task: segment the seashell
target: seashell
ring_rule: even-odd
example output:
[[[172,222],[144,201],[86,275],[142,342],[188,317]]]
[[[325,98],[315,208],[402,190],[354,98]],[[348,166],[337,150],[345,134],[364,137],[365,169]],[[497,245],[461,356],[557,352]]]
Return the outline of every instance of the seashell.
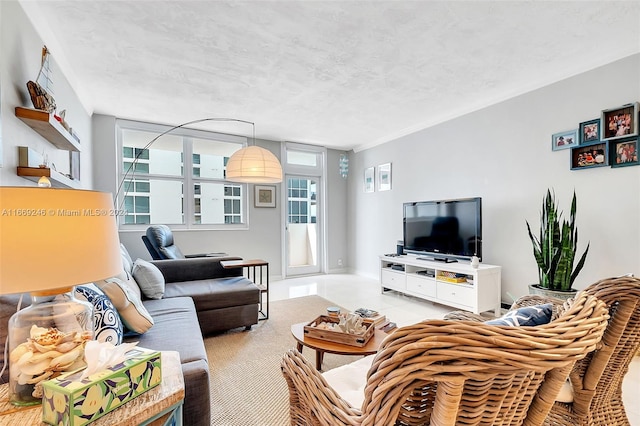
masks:
[[[15,365],[19,367],[20,365],[25,364],[33,357],[33,351],[30,350],[26,352],[21,356],[20,357],[16,363],[15,361]]]
[[[35,384],[34,389],[32,393],[32,396],[35,398],[42,398],[44,394],[42,382],[39,382]]]
[[[15,363],[27,352],[31,352],[29,343],[26,342],[19,345],[11,352],[10,357],[10,361],[11,363]]]
[[[27,384],[29,380],[31,380],[33,376],[22,373],[20,373],[17,380],[18,382],[18,384],[23,385]]]
[[[62,353],[54,350],[53,350],[48,352],[42,353],[36,353],[27,361],[30,363],[36,363],[41,361],[41,360],[55,358],[63,354]]]
[[[61,332],[55,328],[50,328],[45,332],[32,337],[32,340],[36,343],[42,345],[55,345],[59,343],[65,337],[65,333]]]
[[[55,348],[56,350],[57,351],[61,353],[65,353],[73,349],[78,346],[79,343],[73,341],[69,341],[67,342],[61,343]]]
[[[42,345],[36,342],[37,341],[32,341],[31,343],[36,350],[42,353],[48,352],[56,349],[56,345],[52,344],[48,345]]]
[[[30,335],[31,339],[33,339],[49,331],[49,329],[47,328],[39,327],[34,324],[31,328],[30,331]]]
[[[27,362],[21,364],[17,364],[18,369],[23,373],[29,375],[33,376],[41,374],[49,367],[50,363],[50,359],[47,358],[35,363]]]
[[[44,373],[38,376],[34,376],[32,379],[27,381],[26,383],[29,384],[33,384],[38,383],[46,379],[52,375],[54,373],[51,371],[45,371]]]
[[[64,368],[62,366],[68,365],[72,363],[79,357],[83,354],[83,346],[77,346],[76,348],[55,358],[51,360],[50,365],[52,368],[60,370]]]
[[[78,333],[74,331],[64,335],[61,340],[61,343],[63,343],[75,341],[78,334]]]

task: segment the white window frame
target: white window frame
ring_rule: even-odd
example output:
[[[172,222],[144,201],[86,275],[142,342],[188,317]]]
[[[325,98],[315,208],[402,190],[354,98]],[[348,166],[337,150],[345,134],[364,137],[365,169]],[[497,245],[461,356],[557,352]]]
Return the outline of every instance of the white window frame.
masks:
[[[224,142],[237,143],[243,148],[247,146],[248,138],[239,136],[187,128],[172,129],[168,134],[172,136],[178,136],[183,138],[183,176],[149,175],[129,172],[127,179],[147,177],[154,180],[182,181],[183,188],[189,188],[189,191],[183,189],[184,209],[183,215],[186,223],[180,224],[170,224],[171,229],[192,230],[244,230],[249,229],[249,205],[248,184],[232,182],[225,179],[194,177],[192,172],[193,166],[193,139],[209,139]],[[228,224],[198,224],[192,223],[195,217],[195,196],[194,186],[195,182],[204,183],[219,183],[242,187],[241,199],[242,223]],[[167,125],[134,121],[121,119],[116,119],[116,125],[118,172],[118,186],[122,185],[117,202],[117,206],[123,206],[125,191],[123,181],[127,170],[124,170],[123,144],[122,129],[151,132],[149,133],[159,135],[173,127]],[[134,231],[145,230],[150,224],[125,224],[123,215],[119,221],[119,229],[123,231]]]

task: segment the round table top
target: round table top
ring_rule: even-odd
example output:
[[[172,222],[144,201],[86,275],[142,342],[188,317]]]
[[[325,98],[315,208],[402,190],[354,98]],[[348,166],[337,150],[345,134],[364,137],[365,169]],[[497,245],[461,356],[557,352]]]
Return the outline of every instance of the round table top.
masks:
[[[365,346],[361,347],[312,338],[304,335],[304,326],[309,323],[305,322],[303,323],[293,324],[291,327],[291,332],[297,342],[312,349],[324,352],[343,355],[369,355],[377,353],[382,341],[389,335],[376,327],[374,335],[370,339]]]

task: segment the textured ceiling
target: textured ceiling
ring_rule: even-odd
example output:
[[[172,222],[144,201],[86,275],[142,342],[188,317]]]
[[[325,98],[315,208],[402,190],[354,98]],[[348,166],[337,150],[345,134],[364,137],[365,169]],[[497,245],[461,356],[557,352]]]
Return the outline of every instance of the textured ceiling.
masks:
[[[317,144],[348,150],[373,146],[640,51],[640,1],[577,1],[107,1],[22,1],[23,8],[42,33],[52,53],[89,111],[130,119],[175,124],[207,117],[231,117],[255,122],[257,138]],[[248,126],[233,128],[217,125],[208,129],[250,135]]]

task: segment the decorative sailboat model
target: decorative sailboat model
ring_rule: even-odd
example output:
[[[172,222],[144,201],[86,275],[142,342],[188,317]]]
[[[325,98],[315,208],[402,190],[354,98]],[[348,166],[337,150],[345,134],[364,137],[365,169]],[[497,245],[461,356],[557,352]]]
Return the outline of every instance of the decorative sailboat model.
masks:
[[[45,111],[52,114],[56,109],[55,101],[52,95],[53,89],[53,83],[51,79],[50,56],[49,52],[46,46],[43,46],[42,52],[41,65],[36,81],[28,81],[27,86],[34,108]]]

